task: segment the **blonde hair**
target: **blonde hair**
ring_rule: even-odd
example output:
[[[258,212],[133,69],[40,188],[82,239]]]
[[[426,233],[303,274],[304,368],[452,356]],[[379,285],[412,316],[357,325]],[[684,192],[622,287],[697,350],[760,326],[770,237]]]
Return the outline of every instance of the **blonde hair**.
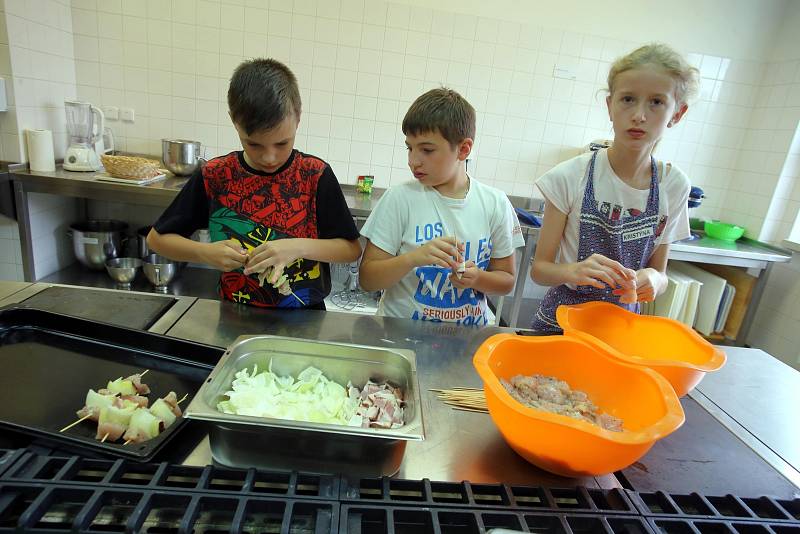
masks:
[[[641,47],[619,58],[613,62],[609,71],[607,81],[607,91],[611,94],[614,89],[614,81],[618,75],[626,71],[647,66],[652,66],[662,69],[674,79],[676,83],[675,95],[676,99],[676,108],[688,102],[697,94],[699,87],[699,70],[691,65],[678,53],[668,45],[660,43],[653,43]]]

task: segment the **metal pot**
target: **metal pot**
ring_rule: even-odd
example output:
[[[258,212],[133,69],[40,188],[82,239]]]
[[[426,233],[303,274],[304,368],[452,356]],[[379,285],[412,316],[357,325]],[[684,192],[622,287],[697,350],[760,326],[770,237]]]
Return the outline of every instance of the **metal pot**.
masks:
[[[200,164],[201,158],[201,143],[197,141],[174,139],[162,139],[162,157],[165,167],[174,174],[180,176],[190,175],[197,169]]]
[[[122,254],[124,243],[128,238],[123,234],[129,225],[125,222],[114,220],[88,220],[88,221],[76,223],[70,226],[70,233],[73,239],[73,250],[76,257],[83,265],[94,270],[105,270],[105,262]]]
[[[147,242],[147,236],[151,230],[152,226],[148,226],[137,229],[137,257],[142,258],[149,255],[154,252],[148,247]]]

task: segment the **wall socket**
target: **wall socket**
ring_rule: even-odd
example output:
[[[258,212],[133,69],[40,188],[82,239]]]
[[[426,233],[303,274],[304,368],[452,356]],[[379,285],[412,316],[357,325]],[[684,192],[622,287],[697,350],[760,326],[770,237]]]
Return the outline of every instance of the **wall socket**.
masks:
[[[115,121],[119,119],[119,108],[115,106],[103,106],[103,112],[106,120],[113,120]]]
[[[571,80],[575,80],[577,77],[574,69],[569,66],[555,64],[553,71],[553,78],[561,78]]]
[[[130,108],[119,108],[119,115],[121,120],[130,122],[134,122],[135,116],[134,109]]]

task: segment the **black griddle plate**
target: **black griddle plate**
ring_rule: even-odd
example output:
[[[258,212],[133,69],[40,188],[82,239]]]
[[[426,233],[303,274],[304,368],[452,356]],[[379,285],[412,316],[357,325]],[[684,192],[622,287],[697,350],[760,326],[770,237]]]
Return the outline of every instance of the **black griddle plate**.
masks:
[[[176,302],[175,298],[165,296],[149,295],[119,291],[110,291],[54,286],[45,289],[22,302],[17,306],[34,308],[72,316],[77,316],[92,320],[145,331]]]
[[[33,309],[9,307],[0,310],[0,429],[13,430],[96,452],[143,461],[151,459],[188,421],[181,418],[157,437],[140,444],[102,443],[95,439],[96,423],[85,421],[60,434],[59,430],[77,419],[75,412],[83,406],[88,388],[101,389],[111,380],[149,369],[143,381],[150,386],[150,403],[174,390],[179,397],[189,394],[181,406],[186,407],[222,353],[222,349],[175,339],[164,336]]]

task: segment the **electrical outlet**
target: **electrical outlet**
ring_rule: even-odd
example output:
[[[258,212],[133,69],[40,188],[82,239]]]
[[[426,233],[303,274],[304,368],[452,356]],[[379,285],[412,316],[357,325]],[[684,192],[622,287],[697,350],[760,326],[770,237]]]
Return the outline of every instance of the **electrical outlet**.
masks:
[[[130,122],[134,122],[135,116],[134,109],[130,108],[120,108],[119,113],[121,120]]]
[[[575,80],[577,76],[573,68],[567,66],[561,65],[555,65],[553,71],[553,77],[567,79],[571,80]]]
[[[113,120],[115,121],[119,119],[119,108],[115,106],[104,106],[103,109],[105,119],[109,120]]]

